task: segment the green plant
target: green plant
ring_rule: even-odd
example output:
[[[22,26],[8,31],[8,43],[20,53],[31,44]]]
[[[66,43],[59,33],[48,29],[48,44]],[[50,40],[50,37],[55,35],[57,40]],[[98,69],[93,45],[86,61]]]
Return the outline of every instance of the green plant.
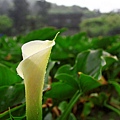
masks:
[[[10,30],[8,29],[12,28],[13,23],[12,18],[11,20],[8,16],[4,15],[1,15],[0,18],[0,33],[2,34],[6,34],[4,33],[8,31],[6,30]]]
[[[99,120],[102,118],[103,120],[108,119],[119,120],[120,112],[120,107],[119,109],[120,101],[119,97],[120,93],[120,75],[119,77],[120,69],[120,37],[119,35],[115,36],[101,37],[90,38],[84,33],[79,33],[69,36],[65,36],[59,35],[56,39],[56,45],[53,47],[46,71],[45,79],[45,83],[42,102],[42,116],[43,120],[50,119],[48,120],[58,119],[62,120],[66,119],[71,120],[75,120],[84,119],[89,120],[93,119],[94,120],[98,119]],[[59,30],[51,28],[45,28],[38,30],[36,30],[24,36],[10,37],[6,36],[0,37],[0,48],[1,46],[0,55],[0,107],[0,120],[13,119],[26,120],[26,114],[25,91],[25,87],[22,79],[17,75],[16,70],[18,63],[22,60],[20,47],[25,43],[32,41],[36,39],[41,39],[45,42],[44,40],[49,39],[53,39],[55,35]],[[62,28],[60,31],[62,32]]]
[[[92,37],[99,36],[104,36],[111,35],[109,36],[119,34],[119,32],[120,26],[118,20],[119,22],[120,16],[117,14],[111,14],[113,13],[109,14],[111,13],[108,14],[99,16],[99,17],[85,19],[80,23],[80,27],[81,31],[87,32],[88,35]]]

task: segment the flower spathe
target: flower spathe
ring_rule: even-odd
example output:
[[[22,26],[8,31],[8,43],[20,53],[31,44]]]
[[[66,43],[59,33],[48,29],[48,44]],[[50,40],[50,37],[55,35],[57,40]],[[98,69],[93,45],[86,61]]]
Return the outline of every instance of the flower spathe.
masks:
[[[25,79],[24,73],[23,71],[25,70],[22,70],[26,68],[23,68],[29,66],[29,63],[30,61],[34,63],[36,65],[41,68],[40,62],[41,63],[42,63],[43,66],[43,63],[42,62],[47,59],[43,59],[46,57],[48,57],[47,60],[47,61],[48,61],[50,54],[52,46],[55,45],[55,41],[54,40],[52,41],[47,40],[45,41],[36,40],[34,41],[33,41],[26,43],[22,46],[22,53],[23,59],[18,66],[17,69],[18,74],[24,79]],[[25,62],[29,62],[26,64],[25,63],[25,67],[24,64]]]
[[[17,69],[18,74],[24,79],[25,86],[26,100],[26,112],[27,120],[42,120],[42,94],[44,82],[45,72],[46,74],[46,68],[51,51],[52,47],[55,45],[55,41],[54,40],[52,41],[47,40],[45,41],[44,41],[37,40],[33,41],[26,43],[22,46],[22,53],[23,59],[18,66]]]

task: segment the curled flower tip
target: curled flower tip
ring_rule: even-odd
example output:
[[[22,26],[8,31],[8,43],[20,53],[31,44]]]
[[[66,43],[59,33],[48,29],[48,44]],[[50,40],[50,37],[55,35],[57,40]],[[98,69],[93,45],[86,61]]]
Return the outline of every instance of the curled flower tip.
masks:
[[[57,37],[60,33],[61,32],[57,32],[53,40],[55,41]]]

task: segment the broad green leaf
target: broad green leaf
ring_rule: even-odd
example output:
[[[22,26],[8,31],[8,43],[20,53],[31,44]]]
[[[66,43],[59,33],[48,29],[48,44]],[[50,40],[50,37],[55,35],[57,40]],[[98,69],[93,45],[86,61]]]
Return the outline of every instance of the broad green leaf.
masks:
[[[81,74],[80,73],[80,77],[78,79],[79,85],[80,87],[80,91],[84,92],[84,93],[94,89],[100,86],[101,84],[96,80],[90,76],[89,75]]]
[[[76,79],[74,79],[71,75],[63,73],[58,75],[54,78],[56,78],[69,85],[77,90],[79,87],[77,82]]]
[[[56,34],[56,33],[66,31],[64,29],[60,29],[58,30],[51,27],[52,28],[48,27],[50,28],[45,28],[37,30],[35,30],[29,33],[23,38],[25,43],[26,42],[33,40],[44,40],[51,39],[52,40]]]
[[[73,75],[73,68],[68,64],[61,66],[57,71],[55,75],[56,78],[59,74],[64,73],[68,74]]]
[[[77,33],[77,34],[69,36],[65,36],[63,37],[59,36],[56,42],[57,43],[55,47],[54,46],[55,50],[56,51],[52,51],[56,53],[53,58],[60,59],[67,59],[68,61],[72,58],[75,58],[78,53],[84,50],[90,49],[91,47],[90,43],[88,38],[87,38],[85,33]],[[76,43],[77,41],[77,45]]]
[[[9,68],[4,65],[0,64],[0,86],[11,85],[16,83],[21,82],[21,78],[15,73],[9,69]]]
[[[120,57],[120,53],[119,55],[120,51],[120,42],[118,41],[116,41],[116,43],[114,38],[114,43],[110,46],[109,47],[107,51],[112,54],[117,56]],[[117,39],[117,38],[116,37],[116,39]],[[119,39],[119,38],[118,37],[118,39]]]
[[[25,103],[22,104],[18,105],[12,108],[8,108],[8,110],[0,114],[0,120],[10,120],[12,118],[17,119],[15,118],[21,118],[18,120],[27,120],[22,118],[25,118]],[[16,117],[12,117],[15,116],[18,116]],[[19,117],[19,116],[20,116],[21,117]],[[13,115],[13,116],[12,116],[12,115]]]
[[[8,107],[12,107],[21,103],[25,102],[24,97],[25,97],[24,90],[24,84],[18,84],[14,86],[6,86],[0,87],[0,112],[2,112],[8,109]]]
[[[20,117],[16,117],[12,116],[11,111],[10,109],[9,112],[10,118],[6,120],[14,120],[12,119],[17,120],[21,120],[25,119],[25,116]]]
[[[76,72],[76,73],[81,72],[85,74],[89,75],[98,80],[99,78],[100,80],[101,74],[101,69],[103,68],[101,67],[105,65],[105,61],[102,57],[102,50],[88,50],[86,51],[85,51],[79,54],[78,55],[76,59],[76,62],[74,68]]]
[[[53,83],[50,90],[45,93],[45,95],[46,97],[55,99],[59,100],[63,100],[69,98],[71,98],[76,91],[76,89],[65,83],[59,82],[55,82],[57,83]]]
[[[69,58],[69,56],[68,52],[63,49],[59,44],[56,44],[53,48],[53,53],[52,51],[51,58],[54,60],[60,60],[58,59],[62,60],[60,59],[65,59]],[[61,55],[61,53],[62,53],[62,54]]]

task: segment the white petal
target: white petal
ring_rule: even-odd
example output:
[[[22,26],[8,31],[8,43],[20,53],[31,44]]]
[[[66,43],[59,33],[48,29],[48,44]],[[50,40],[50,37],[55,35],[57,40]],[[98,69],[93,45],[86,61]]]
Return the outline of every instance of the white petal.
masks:
[[[27,43],[22,46],[22,51],[23,59],[27,59],[25,58],[29,57],[34,54],[45,49],[49,47],[51,47],[56,43],[53,41],[45,40],[47,41],[34,40],[36,41],[32,41]]]
[[[46,67],[47,65],[48,59],[50,55],[51,50],[52,46],[56,43],[53,41],[40,41],[36,40],[38,41],[32,41],[27,43],[22,46],[23,59],[18,66],[17,69],[18,74],[24,79],[28,79],[28,76],[31,77],[31,75],[34,76],[36,76],[37,73],[40,74],[42,73],[38,73],[38,69],[41,72],[45,72]]]

